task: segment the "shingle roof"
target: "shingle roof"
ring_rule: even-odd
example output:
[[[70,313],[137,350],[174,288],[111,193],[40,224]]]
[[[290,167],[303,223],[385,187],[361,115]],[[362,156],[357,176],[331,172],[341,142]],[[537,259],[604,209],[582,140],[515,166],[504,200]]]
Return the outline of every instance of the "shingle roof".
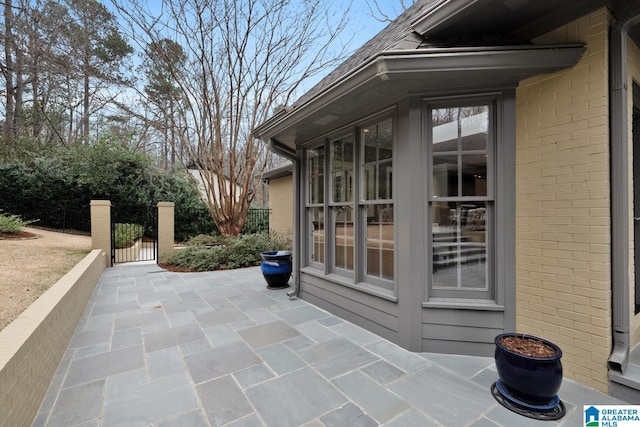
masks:
[[[294,107],[303,104],[310,99],[341,78],[378,55],[383,51],[400,49],[407,50],[417,49],[423,41],[422,37],[413,30],[411,23],[430,9],[444,1],[445,0],[418,0],[374,37],[362,46],[352,55],[294,103]]]

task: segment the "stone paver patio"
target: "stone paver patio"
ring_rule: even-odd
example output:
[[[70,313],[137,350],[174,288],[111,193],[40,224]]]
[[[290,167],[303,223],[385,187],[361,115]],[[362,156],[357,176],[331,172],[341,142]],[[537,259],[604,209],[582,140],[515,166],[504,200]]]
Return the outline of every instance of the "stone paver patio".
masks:
[[[488,391],[497,377],[492,358],[411,353],[365,330],[298,299],[290,300],[284,290],[268,290],[258,268],[201,273],[171,273],[153,264],[123,264],[106,270],[97,286],[32,426],[274,426],[383,426],[394,427],[417,426],[583,426],[583,404],[621,404],[625,403],[565,378],[559,395],[567,407],[567,416],[556,422],[530,420],[502,408]]]

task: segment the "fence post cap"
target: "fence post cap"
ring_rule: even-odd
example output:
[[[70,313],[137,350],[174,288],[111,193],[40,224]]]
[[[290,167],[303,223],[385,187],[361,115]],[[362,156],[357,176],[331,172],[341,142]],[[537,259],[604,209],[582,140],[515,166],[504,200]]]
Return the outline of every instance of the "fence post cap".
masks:
[[[175,203],[173,202],[158,202],[157,205],[157,207],[175,207]]]
[[[111,206],[111,204],[110,200],[91,200],[90,205],[93,206]]]

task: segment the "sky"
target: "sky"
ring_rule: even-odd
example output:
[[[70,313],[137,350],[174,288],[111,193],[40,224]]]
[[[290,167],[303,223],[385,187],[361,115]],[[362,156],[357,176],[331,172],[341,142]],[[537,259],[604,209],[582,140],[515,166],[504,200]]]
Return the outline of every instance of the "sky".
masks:
[[[383,14],[394,20],[403,10],[401,6],[401,0],[376,0],[380,9],[380,13],[376,10],[374,0],[351,0],[351,15],[349,21],[349,26],[354,29],[347,32],[348,37],[353,37],[349,41],[349,47],[351,52],[355,51],[382,30],[389,22],[382,22],[375,17],[380,18]],[[310,89],[327,74],[332,70],[328,69],[323,73],[308,79],[303,83],[299,96]],[[411,0],[404,0],[405,5],[410,6]],[[374,8],[372,13],[369,4]]]

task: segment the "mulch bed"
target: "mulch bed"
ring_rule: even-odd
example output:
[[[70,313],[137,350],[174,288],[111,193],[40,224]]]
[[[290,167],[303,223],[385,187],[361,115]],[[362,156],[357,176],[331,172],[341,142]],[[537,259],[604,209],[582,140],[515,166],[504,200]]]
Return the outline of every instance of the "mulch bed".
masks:
[[[0,240],[13,240],[32,239],[37,237],[37,235],[29,232],[23,231],[16,233],[10,233],[0,232]]]
[[[169,264],[159,263],[158,265],[162,268],[169,271],[174,272],[192,272],[194,271],[185,266],[180,266]]]
[[[556,355],[556,350],[543,342],[524,337],[514,336],[512,337],[504,337],[500,339],[500,343],[506,348],[517,353],[533,357],[552,357]]]

